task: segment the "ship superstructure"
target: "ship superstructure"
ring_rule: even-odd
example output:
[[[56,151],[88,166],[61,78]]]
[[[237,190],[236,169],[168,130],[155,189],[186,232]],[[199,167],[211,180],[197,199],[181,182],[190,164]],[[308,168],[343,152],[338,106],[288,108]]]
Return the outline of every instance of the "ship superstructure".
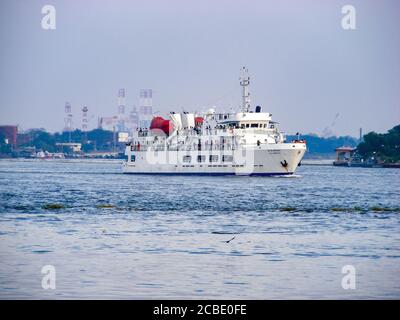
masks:
[[[256,106],[253,112],[251,108],[248,88],[250,81],[247,69],[243,67],[240,82],[242,89],[242,111],[235,113],[219,113],[213,108],[201,113],[196,114],[187,112],[177,113],[171,112],[168,120],[161,117],[154,117],[149,129],[139,129],[136,136],[127,144],[125,153],[128,158],[123,167],[124,173],[151,174],[170,174],[237,175],[290,175],[294,173],[306,150],[306,142],[301,140],[286,141],[284,133],[278,129],[278,123],[274,122],[270,113],[262,111],[260,106]]]

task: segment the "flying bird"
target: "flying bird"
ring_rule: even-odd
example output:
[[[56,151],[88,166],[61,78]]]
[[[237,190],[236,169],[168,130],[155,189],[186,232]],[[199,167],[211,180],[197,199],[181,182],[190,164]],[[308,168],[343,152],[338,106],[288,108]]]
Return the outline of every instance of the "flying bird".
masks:
[[[228,240],[224,242],[229,243],[236,238],[235,237],[235,236],[233,237],[229,240]]]

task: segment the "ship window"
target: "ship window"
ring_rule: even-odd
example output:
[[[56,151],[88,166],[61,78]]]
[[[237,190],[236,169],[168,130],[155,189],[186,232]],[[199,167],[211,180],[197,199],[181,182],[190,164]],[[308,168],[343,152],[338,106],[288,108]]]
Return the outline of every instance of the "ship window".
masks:
[[[251,128],[258,128],[258,124],[257,123],[253,123],[252,125],[251,123]]]
[[[245,128],[245,124],[241,124],[241,129],[244,129]]]
[[[183,162],[188,163],[192,162],[191,161],[191,156],[189,155],[187,155],[183,157]]]
[[[246,128],[249,128],[249,124],[246,124]]]
[[[134,162],[135,162],[136,157],[134,156],[136,155],[132,155],[131,157],[131,161]]]
[[[197,158],[197,162],[202,163],[200,162],[205,162],[206,158],[206,156],[202,155],[198,155]]]
[[[209,158],[209,162],[218,162],[218,155],[210,155]]]
[[[233,160],[233,156],[231,155],[223,155],[222,158],[222,162],[232,162]]]

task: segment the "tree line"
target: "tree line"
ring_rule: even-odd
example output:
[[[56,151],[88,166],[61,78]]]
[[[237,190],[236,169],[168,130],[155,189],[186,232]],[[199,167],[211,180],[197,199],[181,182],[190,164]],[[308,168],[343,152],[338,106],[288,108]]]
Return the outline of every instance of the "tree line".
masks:
[[[357,150],[360,156],[365,160],[373,158],[377,160],[383,161],[387,163],[391,163],[400,162],[400,124],[387,131],[387,133],[381,134],[375,132],[371,132],[363,136],[363,141],[358,145]]]

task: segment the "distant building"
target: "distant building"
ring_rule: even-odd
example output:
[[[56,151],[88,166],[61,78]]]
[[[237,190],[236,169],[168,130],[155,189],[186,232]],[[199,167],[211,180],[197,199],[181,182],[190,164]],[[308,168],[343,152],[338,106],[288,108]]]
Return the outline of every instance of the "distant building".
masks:
[[[336,153],[336,160],[332,163],[336,166],[349,166],[349,164],[353,161],[357,148],[353,147],[344,146],[335,149]]]
[[[152,104],[152,89],[141,89],[139,99],[139,106],[138,108],[134,106],[131,112],[130,111],[128,115],[125,111],[126,109],[125,94],[125,90],[120,88],[118,95],[118,104],[117,113],[115,116],[107,117],[100,117],[98,121],[98,127],[104,130],[129,133],[130,135],[135,134],[138,128],[149,128],[151,121],[153,117]]]
[[[104,130],[112,131],[117,130],[118,121],[118,117],[116,116],[112,116],[114,117],[100,117],[98,123],[98,127]]]
[[[130,112],[128,125],[129,129],[130,127],[132,132],[136,131],[137,128],[139,128],[139,113],[136,106],[134,106],[131,112]]]
[[[56,147],[61,147],[62,152],[63,151],[65,147],[66,148],[70,149],[73,152],[80,152],[82,147],[82,144],[80,143],[56,143]]]
[[[28,133],[18,133],[17,136],[17,146],[19,146],[30,143],[32,140],[32,136]]]
[[[16,147],[17,143],[17,140],[18,130],[17,126],[11,125],[2,125],[4,126],[0,126],[0,135],[3,135],[5,139],[4,143],[12,145],[14,147]]]
[[[152,107],[152,89],[141,89],[140,91],[140,95],[139,116],[139,127],[142,128],[149,128],[150,126],[151,121],[153,117],[152,114],[153,114]]]

